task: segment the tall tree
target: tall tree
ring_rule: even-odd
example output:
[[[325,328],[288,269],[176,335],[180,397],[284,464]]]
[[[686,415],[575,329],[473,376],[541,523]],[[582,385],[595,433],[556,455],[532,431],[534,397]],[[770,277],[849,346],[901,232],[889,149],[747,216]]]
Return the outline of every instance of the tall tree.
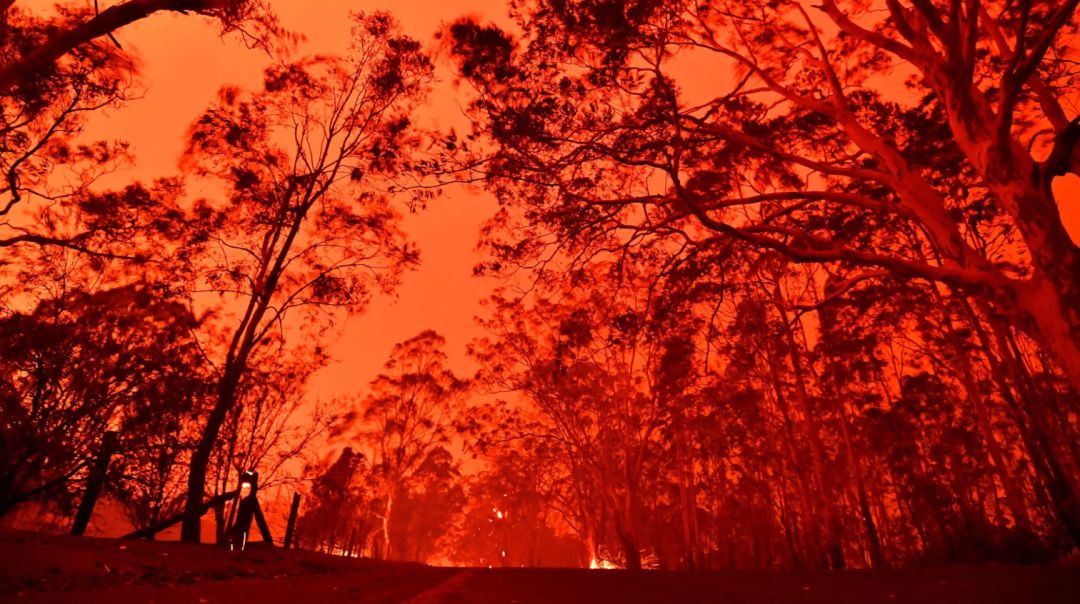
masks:
[[[684,313],[673,307],[657,308],[647,276],[612,265],[578,272],[564,285],[575,289],[546,292],[532,306],[521,300],[495,300],[496,313],[484,323],[497,339],[477,342],[473,349],[484,367],[485,378],[502,389],[519,393],[526,406],[521,419],[508,432],[507,439],[552,447],[571,490],[575,521],[595,560],[600,546],[611,545],[628,568],[642,568],[641,552],[654,517],[659,477],[671,470],[672,458],[664,454],[663,437],[677,421],[684,393],[694,381],[691,359],[694,355],[693,332]],[[635,267],[645,271],[643,262]]]
[[[446,559],[446,551],[451,530],[465,504],[465,493],[462,485],[459,463],[446,447],[437,447],[431,450],[407,483],[403,485],[395,496],[394,510],[390,527],[395,554],[398,559],[427,563]]]
[[[597,249],[658,237],[705,246],[739,244],[778,251],[798,262],[848,266],[852,284],[881,274],[946,283],[983,299],[1051,352],[1073,385],[1080,390],[1080,322],[1072,309],[1080,305],[1080,252],[1065,232],[1050,185],[1054,175],[1076,170],[1077,121],[1066,114],[1068,96],[1075,87],[1070,40],[1077,3],[887,2],[882,12],[857,2],[828,1],[812,12],[800,2],[754,2],[735,7],[717,2],[640,0],[633,2],[536,0],[518,7],[520,39],[474,22],[457,22],[449,31],[462,76],[477,89],[473,109],[476,133],[495,145],[494,154],[468,164],[481,170],[504,203],[525,211],[500,215],[502,220],[526,217],[525,238],[493,247],[505,256],[535,254],[556,238],[561,245]],[[711,88],[687,76],[685,60],[730,72]],[[984,255],[976,243],[987,236],[1007,239],[1003,254]],[[925,243],[921,252],[896,239],[897,228],[914,233]],[[836,224],[861,234],[836,238]]]
[[[350,54],[344,57],[316,57],[269,68],[261,91],[250,95],[228,87],[222,90],[218,102],[192,125],[185,161],[194,174],[218,179],[227,186],[228,197],[222,204],[203,203],[195,210],[203,229],[202,246],[193,254],[196,276],[194,291],[221,296],[229,323],[220,357],[214,360],[218,376],[216,402],[207,417],[191,461],[183,539],[197,542],[208,464],[224,422],[241,397],[250,367],[273,346],[283,347],[294,327],[288,322],[299,313],[310,319],[299,327],[318,337],[335,311],[361,312],[376,290],[391,290],[402,271],[414,263],[417,255],[397,228],[398,215],[386,193],[408,168],[409,147],[415,142],[408,115],[425,94],[433,69],[417,42],[401,35],[388,14],[356,15]]]
[[[350,555],[354,551],[365,552],[369,537],[379,532],[378,503],[373,492],[366,487],[376,479],[368,461],[362,454],[355,453],[352,448],[346,447],[334,461],[328,464],[321,473],[313,478],[304,512],[298,522],[298,543],[302,546],[332,554]]]
[[[370,383],[370,393],[363,401],[355,420],[359,421],[357,438],[369,448],[372,467],[378,477],[378,488],[382,506],[383,558],[390,559],[401,554],[392,539],[396,505],[399,495],[408,490],[424,471],[433,471],[439,468],[437,453],[450,443],[455,414],[459,413],[468,384],[459,379],[446,366],[445,339],[433,331],[426,330],[414,337],[395,345],[382,373]]]

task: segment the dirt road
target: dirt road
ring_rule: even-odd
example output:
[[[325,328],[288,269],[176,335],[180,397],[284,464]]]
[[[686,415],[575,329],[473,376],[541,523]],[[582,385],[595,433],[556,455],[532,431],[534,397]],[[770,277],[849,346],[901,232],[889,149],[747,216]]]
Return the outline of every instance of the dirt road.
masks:
[[[624,603],[750,604],[767,603],[866,603],[969,604],[1080,603],[1080,567],[956,567],[884,572],[783,573],[777,572],[634,572],[563,569],[461,569],[338,558],[303,552],[255,548],[239,555],[208,546],[39,536],[22,533],[0,534],[0,602],[30,602],[197,604],[253,602],[259,604],[340,602],[350,603],[589,604]]]

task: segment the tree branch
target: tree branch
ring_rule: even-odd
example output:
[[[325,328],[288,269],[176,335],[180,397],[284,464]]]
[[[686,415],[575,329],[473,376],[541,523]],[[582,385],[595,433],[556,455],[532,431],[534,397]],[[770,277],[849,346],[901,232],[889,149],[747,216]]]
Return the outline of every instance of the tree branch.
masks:
[[[55,246],[75,250],[90,255],[104,258],[137,261],[139,257],[94,250],[83,245],[80,241],[85,236],[78,236],[68,239],[59,238],[29,233],[19,235],[0,240],[0,249],[26,243],[30,243],[42,246]]]
[[[248,0],[129,0],[113,6],[85,21],[53,36],[41,46],[0,70],[0,92],[7,92],[21,80],[36,77],[51,68],[59,59],[82,46],[132,23],[148,17],[158,12],[167,11],[183,13],[193,12],[202,13],[237,6]],[[14,0],[3,0],[10,5]]]
[[[890,272],[883,270],[878,270],[861,273],[848,278],[840,283],[825,297],[813,304],[798,304],[793,307],[801,311],[810,311],[819,309],[844,295],[855,286],[864,281],[877,278],[889,276]]]
[[[1005,141],[1010,134],[1013,117],[1013,110],[1019,98],[1023,87],[1036,72],[1043,58],[1059,32],[1069,20],[1076,9],[1080,0],[1066,0],[1043,28],[1042,33],[1025,58],[1022,51],[1022,43],[1025,32],[1021,29],[1017,33],[1017,46],[1014,59],[1017,63],[1005,74],[1002,86],[1002,100],[998,110],[998,130],[999,140]],[[1027,22],[1025,17],[1021,23]]]

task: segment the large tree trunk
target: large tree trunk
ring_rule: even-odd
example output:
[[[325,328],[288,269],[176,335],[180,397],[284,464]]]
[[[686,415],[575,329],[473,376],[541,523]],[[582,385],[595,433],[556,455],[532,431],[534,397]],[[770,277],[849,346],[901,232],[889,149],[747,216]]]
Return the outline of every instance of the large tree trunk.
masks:
[[[1021,316],[1024,329],[1054,355],[1076,390],[1080,392],[1080,249],[1071,239],[1062,222],[1060,212],[1050,186],[1054,173],[1063,171],[1052,164],[1054,155],[1072,155],[1076,145],[1075,125],[1071,125],[1062,131],[1049,163],[1040,165],[1009,131],[998,128],[1012,122],[997,114],[987,98],[975,87],[962,85],[951,71],[938,65],[919,66],[942,95],[950,128],[958,146],[994,195],[998,206],[1014,220],[1030,254],[1033,274],[1008,292]]]
[[[629,570],[642,570],[642,562],[640,553],[636,539],[631,532],[617,527],[616,532],[623,550],[625,559],[625,567]]]
[[[1054,269],[1054,275],[1038,274],[1018,290],[1017,296],[1018,304],[1028,320],[1023,326],[1025,331],[1044,346],[1053,356],[1075,390],[1080,392],[1080,270],[1074,253],[1069,255],[1072,266],[1064,266]]]
[[[235,363],[225,369],[216,403],[208,418],[190,462],[187,486],[187,498],[185,504],[185,514],[181,530],[181,541],[198,544],[201,538],[201,514],[209,461],[219,433],[229,411],[233,406],[242,372]]]
[[[958,148],[993,195],[996,206],[1013,220],[1031,256],[1032,274],[1028,279],[1013,281],[1002,274],[993,294],[974,282],[1007,313],[1012,314],[1026,332],[1050,350],[1076,390],[1080,392],[1080,250],[1065,230],[1051,187],[1053,176],[1077,169],[1073,163],[1080,140],[1080,124],[1075,121],[1065,124],[1059,107],[1048,115],[1057,135],[1049,160],[1038,163],[1012,132],[1014,105],[996,99],[996,106],[951,59],[944,62],[931,40],[919,34],[914,53],[900,57],[918,69],[943,104],[948,125]],[[862,125],[851,112],[841,111],[835,117],[857,146],[874,155],[896,178],[893,188],[921,223],[937,250],[959,266],[990,272],[1000,272],[962,240],[955,219],[949,216],[938,192],[914,171],[898,150]],[[832,1],[823,7],[841,29],[875,45],[877,41],[852,28],[851,23]],[[1039,93],[1044,107],[1058,105],[1044,86]],[[1038,76],[1032,71],[1028,75],[1039,89]],[[1031,84],[1026,80],[1011,83],[1020,88]],[[948,48],[947,54],[956,55],[958,48]]]
[[[394,500],[393,487],[387,488],[387,497],[382,521],[383,543],[383,559],[390,560],[392,555],[391,528],[391,516],[393,509]]]

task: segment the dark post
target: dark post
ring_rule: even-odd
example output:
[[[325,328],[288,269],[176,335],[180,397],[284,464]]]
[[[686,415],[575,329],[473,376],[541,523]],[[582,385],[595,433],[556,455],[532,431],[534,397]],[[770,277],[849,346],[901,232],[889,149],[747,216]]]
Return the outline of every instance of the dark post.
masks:
[[[109,430],[104,433],[101,446],[87,480],[86,488],[75,517],[71,532],[72,535],[79,536],[83,535],[91,519],[96,502],[104,485],[110,460],[117,448],[118,442],[118,435],[117,431]]]
[[[294,533],[300,502],[300,493],[295,493],[292,501],[285,534],[284,538],[283,547],[287,549],[291,547],[292,545]]]
[[[268,524],[261,509],[261,507],[257,499],[256,499],[253,506],[254,518],[259,529],[264,544],[272,546],[273,542],[272,536],[270,532]]]
[[[248,494],[244,497],[240,498],[237,504],[235,520],[230,529],[230,549],[245,550],[252,521],[256,522],[265,545],[273,546],[273,541],[269,529],[257,497],[258,487],[258,472],[248,471],[241,474],[238,492],[243,493],[243,489],[248,488]]]

